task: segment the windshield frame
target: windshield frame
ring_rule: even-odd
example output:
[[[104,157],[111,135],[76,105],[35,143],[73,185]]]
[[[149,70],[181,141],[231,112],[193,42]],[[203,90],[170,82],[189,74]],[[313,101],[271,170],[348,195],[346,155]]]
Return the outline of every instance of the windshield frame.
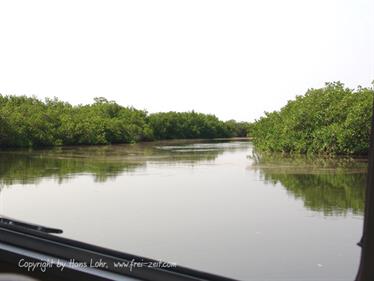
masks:
[[[178,265],[167,267],[159,267],[147,266],[156,263],[156,264],[161,262],[152,259],[113,250],[86,243],[41,232],[33,229],[29,229],[16,225],[9,225],[0,221],[0,260],[7,263],[19,265],[21,259],[33,262],[39,261],[40,262],[46,261],[51,262],[50,258],[67,262],[73,260],[78,263],[85,263],[89,265],[97,263],[104,263],[108,265],[107,267],[93,268],[89,266],[85,268],[80,268],[68,267],[63,272],[53,261],[51,266],[45,273],[39,274],[42,279],[50,274],[59,275],[65,280],[84,280],[80,277],[89,278],[86,280],[140,280],[169,281],[200,280],[225,281],[235,280],[232,279],[184,267]],[[145,266],[132,266],[115,267],[114,263],[130,264],[141,263],[145,264]]]

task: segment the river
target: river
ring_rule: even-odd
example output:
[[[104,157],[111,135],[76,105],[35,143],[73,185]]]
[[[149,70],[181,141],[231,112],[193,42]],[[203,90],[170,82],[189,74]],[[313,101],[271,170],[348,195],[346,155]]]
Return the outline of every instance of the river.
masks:
[[[367,163],[366,159],[309,157],[260,154],[255,151],[250,141],[166,141],[126,145],[63,147],[49,149],[0,151],[0,214],[17,219],[63,229],[63,236],[134,254],[176,263],[185,266],[242,280],[348,280],[353,280],[358,267],[360,249],[356,244],[361,236],[363,219],[364,197]]]

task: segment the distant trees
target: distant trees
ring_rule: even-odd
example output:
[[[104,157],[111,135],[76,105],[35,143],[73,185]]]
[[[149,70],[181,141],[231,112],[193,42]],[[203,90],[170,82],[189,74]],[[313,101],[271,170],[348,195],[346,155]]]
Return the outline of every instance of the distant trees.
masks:
[[[153,129],[154,139],[174,139],[211,138],[238,137],[245,137],[248,133],[247,126],[248,128],[248,123],[244,122],[237,122],[234,120],[224,122],[219,120],[216,116],[193,112],[173,112],[157,113],[149,115],[148,120],[149,126]]]
[[[8,121],[1,113],[0,115],[0,146],[4,145],[9,142],[9,138],[11,134],[11,131],[9,126]]]
[[[224,122],[221,121],[216,117],[212,115],[207,115],[191,111],[193,112],[171,112],[151,114],[148,118],[148,122],[153,130],[155,140],[156,139],[179,139],[202,138],[207,138],[228,137],[229,133],[226,129]]]
[[[17,96],[0,96],[0,146],[21,147],[40,146],[91,144],[131,143],[135,142],[164,139],[232,137],[245,135],[245,123],[237,123],[232,120],[225,123],[213,115],[202,114],[194,112],[173,112],[149,114],[145,111],[136,109],[132,107],[125,107],[101,97],[95,98],[94,104],[73,106],[57,99],[47,99],[43,102],[33,97]]]
[[[250,131],[250,123],[246,122],[238,122],[234,120],[230,120],[225,122],[225,125],[228,131],[230,132],[232,138],[233,137],[246,137],[249,135]]]
[[[329,154],[368,154],[368,148],[373,101],[373,89],[359,87],[355,90],[349,89],[339,82],[327,83],[325,87],[318,89],[309,89],[304,96],[297,96],[295,100],[290,101],[281,110],[268,113],[251,125],[251,135],[257,148],[261,150],[287,152]]]

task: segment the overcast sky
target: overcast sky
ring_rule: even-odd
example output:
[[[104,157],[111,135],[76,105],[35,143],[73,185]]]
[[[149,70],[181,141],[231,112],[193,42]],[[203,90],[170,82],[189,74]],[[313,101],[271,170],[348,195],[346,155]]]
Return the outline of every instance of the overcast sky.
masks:
[[[45,97],[56,97],[74,104],[92,102],[94,97],[103,96],[124,105],[130,105],[153,112],[174,110],[179,111],[194,110],[206,113],[212,113],[223,119],[252,120],[261,116],[263,112],[278,109],[297,94],[302,94],[309,88],[323,86],[326,81],[343,81],[348,87],[369,86],[374,77],[374,0],[331,0],[217,1],[193,0],[149,1],[50,1],[0,1],[0,93]]]

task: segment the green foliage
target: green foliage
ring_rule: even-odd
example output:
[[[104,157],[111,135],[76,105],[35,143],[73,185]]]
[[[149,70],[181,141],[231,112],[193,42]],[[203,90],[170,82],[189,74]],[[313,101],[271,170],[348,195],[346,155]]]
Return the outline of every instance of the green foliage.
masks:
[[[193,112],[171,112],[151,114],[148,119],[149,124],[153,131],[155,139],[181,139],[204,138],[230,137],[230,133],[227,129],[224,122],[221,121],[213,115],[207,115],[191,111]]]
[[[325,154],[368,154],[368,148],[373,101],[373,90],[368,88],[362,88],[360,87],[356,90],[345,88],[343,84],[339,82],[327,83],[325,87],[320,89],[311,89],[303,96],[297,96],[295,100],[287,102],[289,103],[279,111],[275,111],[270,113],[265,113],[265,116],[256,121],[251,127],[251,135],[257,148],[261,150],[270,151]]]
[[[0,147],[18,147],[95,144],[132,143],[140,141],[146,141],[162,139],[203,138],[213,138],[238,136],[243,134],[245,125],[234,121],[227,123],[221,121],[213,115],[209,115],[193,112],[187,112],[179,113],[175,112],[159,113],[148,115],[146,111],[140,110],[130,107],[124,107],[102,97],[95,98],[93,104],[73,106],[57,99],[47,99],[43,102],[34,97],[16,96],[0,96]]]
[[[231,133],[231,137],[246,137],[249,135],[250,125],[248,122],[237,122],[234,120],[228,120],[230,121],[226,121],[225,123],[227,130]]]
[[[148,119],[148,123],[153,130],[154,138],[157,139],[182,139],[205,138],[240,137],[247,137],[247,131],[248,123],[244,122],[236,122],[235,120],[231,120],[224,122],[219,120],[216,116],[203,114],[192,111],[193,112],[171,112],[151,114]]]

